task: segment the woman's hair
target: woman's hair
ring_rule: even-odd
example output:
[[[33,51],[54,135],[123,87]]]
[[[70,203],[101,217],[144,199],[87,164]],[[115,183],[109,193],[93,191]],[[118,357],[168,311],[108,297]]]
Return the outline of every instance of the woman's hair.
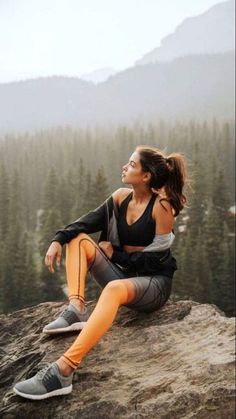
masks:
[[[166,195],[175,211],[175,216],[177,216],[184,207],[187,206],[187,199],[183,191],[185,185],[188,181],[185,157],[182,153],[172,153],[167,156],[166,157],[162,151],[155,147],[143,145],[139,145],[134,149],[140,154],[140,161],[143,172],[150,172],[152,176],[149,184],[150,188],[159,189],[165,186]]]

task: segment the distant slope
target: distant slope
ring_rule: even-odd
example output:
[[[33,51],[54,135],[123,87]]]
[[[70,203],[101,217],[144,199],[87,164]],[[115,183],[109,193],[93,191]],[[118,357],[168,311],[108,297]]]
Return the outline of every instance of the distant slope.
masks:
[[[96,86],[91,83],[72,78],[53,77],[6,84],[0,84],[0,133],[11,131],[21,131],[39,129],[60,125],[83,126],[87,124],[119,122],[125,122],[140,118],[148,119],[161,117],[166,118],[177,118],[181,119],[192,118],[202,119],[215,117],[220,118],[234,118],[234,53],[199,56],[191,56],[177,59],[171,62],[151,64],[143,66],[136,66],[110,77],[108,81]]]
[[[234,49],[234,28],[235,24],[234,1],[232,0],[226,2],[220,3],[212,7],[203,14],[185,19],[176,29],[175,32],[162,39],[161,46],[144,55],[142,59],[136,61],[135,65],[142,65],[158,61],[168,61],[173,59],[191,54],[209,54],[226,52]]]
[[[118,72],[115,69],[108,67],[104,68],[102,68],[89,73],[84,74],[80,76],[80,79],[93,82],[95,84],[101,83],[107,80],[110,76],[111,76]]]

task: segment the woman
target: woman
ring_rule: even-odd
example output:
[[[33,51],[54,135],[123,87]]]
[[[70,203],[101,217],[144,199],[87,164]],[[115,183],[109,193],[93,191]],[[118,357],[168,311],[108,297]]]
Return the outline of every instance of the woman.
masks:
[[[73,373],[80,364],[83,358],[112,325],[119,307],[123,305],[137,311],[150,312],[160,309],[167,301],[171,292],[173,273],[177,269],[175,258],[171,255],[170,247],[174,240],[173,227],[175,219],[186,204],[186,198],[183,192],[186,180],[186,166],[184,157],[179,153],[173,153],[167,157],[155,147],[141,145],[136,147],[127,164],[123,166],[122,182],[131,185],[133,189],[127,188],[120,188],[113,193],[111,199],[115,209],[119,208],[116,222],[117,234],[112,233],[110,240],[99,240],[98,245],[87,234],[104,229],[106,208],[104,204],[63,229],[57,231],[45,256],[45,263],[50,272],[54,272],[53,264],[55,259],[59,266],[62,252],[62,247],[66,242],[66,268],[68,287],[68,295],[70,303],[58,318],[44,327],[43,332],[49,334],[83,329],[69,349],[54,362],[49,364],[30,379],[17,383],[14,387],[15,393],[24,397],[36,400],[72,392]],[[102,291],[94,310],[89,318],[85,304],[84,295],[86,274],[88,270],[101,287]]]

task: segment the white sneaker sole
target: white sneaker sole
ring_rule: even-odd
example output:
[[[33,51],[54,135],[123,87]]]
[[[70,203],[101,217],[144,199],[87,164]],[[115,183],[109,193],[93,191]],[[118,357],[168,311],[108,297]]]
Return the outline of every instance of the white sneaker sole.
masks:
[[[45,394],[40,395],[36,395],[24,393],[21,392],[14,387],[13,388],[14,393],[25,398],[33,400],[40,400],[48,398],[55,396],[64,395],[68,394],[72,392],[72,383],[71,385],[60,389],[55,390]]]
[[[84,326],[85,326],[87,322],[76,322],[78,323],[73,323],[73,324],[67,327],[54,329],[46,329],[44,328],[42,332],[48,334],[53,334],[69,332],[74,331],[82,330]]]

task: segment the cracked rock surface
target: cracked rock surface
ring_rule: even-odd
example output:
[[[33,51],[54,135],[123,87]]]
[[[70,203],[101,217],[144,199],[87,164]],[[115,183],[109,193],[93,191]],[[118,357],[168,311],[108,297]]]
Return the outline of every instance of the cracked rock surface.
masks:
[[[44,325],[55,319],[67,305],[67,302],[50,302],[23,309],[10,314],[0,316],[0,353],[1,357],[0,368],[0,418],[8,419],[15,418],[49,419],[53,418],[80,419],[106,419],[116,418],[133,419],[146,418],[151,419],[200,418],[215,419],[222,418],[233,419],[235,407],[235,318],[229,318],[213,304],[201,304],[188,300],[174,302],[169,299],[165,306],[153,313],[138,313],[125,307],[121,307],[112,326],[83,360],[73,377],[73,390],[71,394],[38,401],[24,399],[14,394],[12,388],[15,383],[32,376],[48,362],[55,361],[75,340],[77,332],[51,336],[41,333]],[[91,313],[96,303],[92,300],[86,304]]]

